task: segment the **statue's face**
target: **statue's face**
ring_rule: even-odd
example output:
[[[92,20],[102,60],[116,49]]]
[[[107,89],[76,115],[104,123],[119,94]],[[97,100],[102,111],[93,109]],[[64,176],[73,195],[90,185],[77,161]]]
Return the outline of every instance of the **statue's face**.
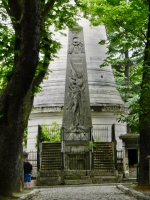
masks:
[[[80,42],[78,37],[74,37],[73,39],[73,43],[75,46],[79,44]]]

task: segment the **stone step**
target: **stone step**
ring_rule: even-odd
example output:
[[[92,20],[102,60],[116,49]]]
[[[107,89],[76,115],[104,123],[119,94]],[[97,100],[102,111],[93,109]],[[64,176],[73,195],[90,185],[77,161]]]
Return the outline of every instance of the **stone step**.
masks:
[[[99,166],[100,167],[111,168],[109,167],[113,168],[115,166],[111,163],[105,163],[107,164],[101,163],[95,163],[94,165],[94,169],[95,168]]]
[[[76,175],[69,175],[71,176],[67,175],[65,176],[65,180],[78,180],[82,179],[86,180],[90,180],[90,176],[86,176]]]
[[[135,178],[124,178],[119,182],[122,183],[130,183],[131,182],[132,183],[137,181],[137,179]]]
[[[117,176],[113,175],[112,176],[108,175],[107,176],[103,175],[105,176],[94,176],[93,179],[93,183],[96,183],[94,184],[99,183],[116,183],[117,181]]]
[[[109,148],[113,147],[113,144],[111,143],[106,144],[104,143],[105,144],[101,143],[94,143],[95,146],[100,148],[104,147],[104,148],[108,147]]]
[[[101,145],[113,145],[113,142],[94,142],[94,144]]]
[[[112,165],[96,165],[95,164],[94,169],[98,169],[102,170],[103,168],[103,170],[114,169],[114,166]]]
[[[81,176],[81,179],[88,180],[90,180],[90,176]]]
[[[46,163],[42,163],[41,166],[43,168],[50,168],[56,166],[60,168],[61,164],[61,162],[54,163],[48,164],[45,162]]]
[[[112,159],[111,158],[109,159],[105,159],[101,158],[99,159],[94,157],[94,163],[114,163]]]
[[[45,171],[44,170],[46,171],[55,170],[61,170],[61,165],[57,165],[49,166],[42,165],[41,168],[41,170]]]
[[[111,148],[96,148],[96,150],[95,148],[93,152],[95,153],[96,152],[108,152],[108,153],[114,150]]]
[[[61,148],[54,147],[56,148],[52,147],[48,147],[46,148],[42,148],[42,152],[51,152],[52,151],[61,152]]]
[[[92,180],[90,179],[86,179],[72,180],[66,180],[65,178],[64,183],[66,185],[74,185],[87,184],[92,184]]]
[[[93,149],[97,150],[98,149],[108,149],[106,148],[111,149],[112,149],[113,146],[107,145],[109,146],[105,145],[100,145],[94,144],[97,146]]]
[[[56,157],[52,156],[43,156],[42,158],[42,162],[45,161],[49,162],[58,160],[59,162],[61,159],[61,157],[59,156],[54,156]]]
[[[42,159],[56,159],[61,158],[61,154],[46,154],[42,153]]]
[[[61,162],[48,163],[44,162],[46,163],[43,162],[41,166],[45,167],[43,166],[47,167],[56,166],[61,166]]]
[[[51,166],[45,167],[47,166],[41,166],[41,170],[44,171],[57,170],[61,170],[61,166],[59,165],[60,166],[55,165],[57,166],[53,166],[49,167]]]
[[[42,149],[51,148],[56,148],[61,149],[61,145],[51,145],[51,142],[50,144],[44,145],[42,145]]]
[[[97,170],[109,171],[112,170],[110,171],[114,170],[113,166],[108,167],[110,166],[95,166],[94,169]]]
[[[110,151],[114,148],[113,147],[109,147],[105,146],[107,147],[103,146],[98,146],[96,147],[92,150],[96,151],[103,150]]]
[[[48,143],[42,143],[42,151],[53,151],[51,150],[57,151],[55,150],[61,151],[61,143],[60,142],[58,143],[50,143],[46,142]]]
[[[44,142],[43,141],[42,146],[61,146],[61,142]]]
[[[94,166],[98,165],[101,166],[99,165],[103,166],[102,165],[106,166],[106,165],[110,166],[111,164],[111,166],[115,165],[111,162],[94,162]]]
[[[99,147],[103,146],[101,147],[107,147],[105,146],[109,147],[112,147],[113,145],[113,143],[111,142],[94,142],[94,144],[98,147],[99,145]]]
[[[113,143],[109,142],[98,142],[94,143],[96,145],[96,149],[94,149],[94,169],[109,170],[113,170],[114,166],[113,157]]]
[[[113,156],[112,158],[113,154],[108,155],[102,154],[94,154],[94,158],[100,160],[100,159],[105,160],[110,160],[111,159],[112,161]]]
[[[43,165],[44,163],[48,165],[55,163],[61,163],[61,162],[60,158],[59,160],[57,159],[55,160],[43,160],[42,163]]]

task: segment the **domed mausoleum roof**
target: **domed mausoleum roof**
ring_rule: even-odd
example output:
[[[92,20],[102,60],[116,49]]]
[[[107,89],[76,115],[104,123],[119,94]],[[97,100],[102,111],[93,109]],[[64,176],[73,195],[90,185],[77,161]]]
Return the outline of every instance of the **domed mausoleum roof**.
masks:
[[[105,28],[103,25],[95,27],[91,27],[88,20],[82,19],[79,23],[80,26],[83,27],[85,50],[87,69],[90,100],[90,104],[92,107],[107,106],[117,106],[124,107],[124,103],[121,98],[119,93],[116,89],[114,78],[111,67],[109,66],[102,68],[99,67],[102,62],[106,56],[106,47],[103,45],[98,45],[99,41],[106,38]],[[67,55],[68,41],[68,37],[60,36],[59,39],[62,44],[62,47],[58,53],[58,58],[55,58],[50,64],[49,69],[53,72],[49,74],[46,80],[43,81],[42,85],[42,91],[35,96],[34,103],[34,108],[55,107],[63,107],[64,103],[65,84],[66,76]]]

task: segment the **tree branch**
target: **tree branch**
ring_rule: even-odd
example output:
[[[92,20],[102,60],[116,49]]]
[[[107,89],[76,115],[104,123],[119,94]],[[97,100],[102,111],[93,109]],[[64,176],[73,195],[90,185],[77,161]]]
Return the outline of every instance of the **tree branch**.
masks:
[[[20,21],[22,17],[23,11],[23,0],[8,0],[8,5],[10,9],[6,9],[8,14],[10,17],[12,21],[14,29],[15,29],[16,25],[16,21]]]
[[[45,36],[42,40],[44,44],[43,51],[44,49],[44,55],[45,53],[44,57],[44,61],[43,66],[42,65],[43,70],[41,70],[37,77],[35,79],[33,83],[32,93],[33,92],[34,94],[34,88],[39,86],[43,80],[43,79],[45,76],[45,75],[47,72],[49,64],[50,63],[46,61],[49,60],[50,62],[51,58],[51,54],[47,51],[48,48],[49,50],[52,42],[49,38]],[[46,31],[45,34],[46,36]]]
[[[41,22],[45,21],[44,20],[44,19],[48,13],[52,8],[54,4],[56,1],[57,0],[52,0],[46,4],[45,7],[44,12],[43,10],[42,15]]]

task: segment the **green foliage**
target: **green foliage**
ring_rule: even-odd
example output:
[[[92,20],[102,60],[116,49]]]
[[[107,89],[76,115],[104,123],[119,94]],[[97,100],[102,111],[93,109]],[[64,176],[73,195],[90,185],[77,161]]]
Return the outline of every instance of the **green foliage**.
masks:
[[[43,142],[47,141],[45,142],[50,141],[49,139],[50,131],[48,125],[42,125],[40,131],[41,129],[41,141]]]
[[[32,92],[31,96],[35,96],[34,95],[41,90],[39,90],[39,85],[42,81],[44,77],[45,77],[51,72],[48,68],[49,63],[56,57],[57,51],[61,48],[61,44],[57,40],[55,35],[59,33],[64,35],[63,30],[69,27],[73,27],[76,23],[79,16],[79,8],[74,4],[67,0],[53,1],[55,2],[53,6],[49,6],[53,3],[49,0],[46,1],[41,1],[41,39],[40,44],[39,61],[37,66],[35,75],[36,84]],[[17,29],[20,25],[20,21],[13,16],[9,17],[9,11],[8,2],[4,0],[0,0],[1,5],[0,10],[0,22],[1,20],[0,27],[0,94],[3,92],[11,77],[15,69],[14,66],[15,65],[14,60],[19,56],[20,50],[16,48],[19,40],[20,43],[20,37],[18,29]],[[39,78],[39,81],[36,80]]]
[[[143,69],[144,54],[145,48],[147,28],[149,10],[148,12],[148,6],[146,1],[136,0],[132,0],[128,1],[124,0],[113,0],[109,1],[101,0],[82,0],[82,8],[85,17],[89,19],[92,25],[96,26],[101,24],[105,24],[107,39],[100,38],[99,44],[107,46],[107,56],[100,67],[108,66],[110,65],[112,66],[115,77],[117,88],[119,91],[123,100],[130,108],[130,112],[128,116],[121,114],[120,121],[126,121],[134,132],[139,130],[139,99],[141,91],[141,84]]]
[[[34,86],[34,88],[32,92],[31,91],[31,96],[34,96],[38,93],[42,91],[42,87],[40,86]]]
[[[97,142],[101,142],[101,138],[98,136],[94,136],[94,141]]]
[[[6,18],[7,15],[5,11],[1,7],[0,11],[0,17],[5,22],[2,24],[0,24],[0,93],[2,92],[10,78],[11,77],[14,66],[13,66],[14,48],[13,49],[14,43],[14,31],[9,23]],[[5,12],[3,13],[1,13],[1,12]]]
[[[95,145],[92,141],[88,141],[88,146],[89,150],[96,149],[97,148],[96,143]]]
[[[24,147],[27,147],[27,141],[28,129],[26,128],[25,127],[23,139]]]
[[[52,122],[51,126],[50,127],[47,125],[42,125],[41,128],[41,141],[44,142],[61,142],[61,128],[56,122]]]

